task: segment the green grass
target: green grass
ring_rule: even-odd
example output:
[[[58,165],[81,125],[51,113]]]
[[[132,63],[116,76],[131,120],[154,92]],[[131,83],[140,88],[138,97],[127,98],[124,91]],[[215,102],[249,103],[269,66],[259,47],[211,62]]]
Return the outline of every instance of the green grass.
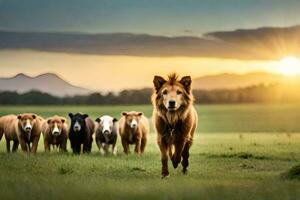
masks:
[[[200,125],[191,150],[189,173],[185,176],[181,174],[181,166],[175,171],[169,162],[170,176],[167,180],[160,180],[160,161],[159,150],[155,141],[155,134],[151,133],[145,154],[141,156],[131,155],[125,156],[122,152],[119,139],[118,144],[118,156],[101,156],[93,142],[92,154],[75,156],[70,153],[62,154],[55,152],[46,155],[43,151],[43,144],[41,140],[37,156],[27,156],[20,153],[6,155],[5,150],[5,142],[2,138],[0,149],[0,193],[1,199],[125,199],[226,199],[299,199],[300,193],[300,180],[285,178],[282,174],[288,173],[293,166],[297,166],[300,162],[300,134],[289,132],[297,132],[299,124],[296,119],[300,105],[283,105],[283,107],[274,105],[262,105],[204,106],[197,107],[200,117]],[[149,118],[152,108],[148,106],[114,106],[112,107],[0,107],[1,113],[35,112],[45,117],[55,114],[65,115],[70,111],[80,111],[88,113],[94,118],[99,114],[108,113],[117,117],[122,110],[142,110]],[[272,119],[275,123],[265,122],[265,128],[261,119]]]
[[[195,106],[199,115],[199,125],[197,132],[203,133],[218,132],[226,133],[239,132],[300,132],[300,123],[297,122],[300,120],[300,104],[280,104],[276,105],[260,104],[243,104],[239,105],[205,105]],[[45,106],[41,107],[35,106],[0,106],[0,116],[2,115],[14,113],[16,114],[24,112],[34,112],[43,116],[44,117],[48,117],[56,114],[64,116],[68,118],[68,112],[82,112],[87,113],[94,119],[100,115],[109,114],[120,119],[120,112],[134,110],[144,112],[145,115],[150,118],[152,114],[152,105],[143,106],[145,105],[139,105],[137,106]]]

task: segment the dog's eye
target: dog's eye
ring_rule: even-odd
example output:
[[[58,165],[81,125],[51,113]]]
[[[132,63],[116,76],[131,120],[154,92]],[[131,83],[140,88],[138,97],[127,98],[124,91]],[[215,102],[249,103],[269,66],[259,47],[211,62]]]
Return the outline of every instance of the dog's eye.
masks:
[[[176,93],[178,94],[176,95],[181,95],[182,93],[182,92],[178,90]]]
[[[164,90],[163,93],[163,95],[167,95],[168,91],[167,93],[167,90]]]

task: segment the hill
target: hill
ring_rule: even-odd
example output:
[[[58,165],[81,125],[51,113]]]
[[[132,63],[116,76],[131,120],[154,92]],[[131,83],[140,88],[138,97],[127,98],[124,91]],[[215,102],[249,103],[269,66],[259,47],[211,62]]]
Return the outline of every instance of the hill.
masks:
[[[9,78],[0,78],[0,91],[14,91],[20,93],[29,92],[27,91],[35,90],[51,94],[57,96],[66,96],[81,95],[85,95],[91,93],[91,91],[87,89],[73,85],[64,80],[56,74],[50,73],[43,74],[33,77],[28,76],[22,73],[20,73],[13,77]]]

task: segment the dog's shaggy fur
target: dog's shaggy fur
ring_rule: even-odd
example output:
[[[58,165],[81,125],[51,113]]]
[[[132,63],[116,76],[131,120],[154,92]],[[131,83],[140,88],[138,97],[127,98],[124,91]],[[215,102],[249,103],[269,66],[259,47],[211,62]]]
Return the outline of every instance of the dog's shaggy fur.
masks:
[[[170,74],[167,80],[159,76],[155,76],[153,81],[155,89],[151,99],[154,106],[153,117],[157,135],[157,140],[161,153],[162,171],[161,173],[163,178],[169,175],[168,166],[168,156],[172,161],[173,167],[176,168],[181,161],[183,168],[183,173],[187,173],[187,168],[189,164],[189,150],[193,141],[193,137],[198,121],[197,113],[193,105],[193,96],[191,90],[191,76],[186,76],[179,80],[177,74]]]

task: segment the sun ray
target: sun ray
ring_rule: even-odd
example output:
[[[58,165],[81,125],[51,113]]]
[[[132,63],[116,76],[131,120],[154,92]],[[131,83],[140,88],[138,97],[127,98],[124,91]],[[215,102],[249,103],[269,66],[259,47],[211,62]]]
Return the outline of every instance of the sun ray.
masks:
[[[290,56],[286,56],[279,61],[278,72],[284,75],[289,76],[295,76],[299,74],[300,74],[300,60],[296,57]]]

